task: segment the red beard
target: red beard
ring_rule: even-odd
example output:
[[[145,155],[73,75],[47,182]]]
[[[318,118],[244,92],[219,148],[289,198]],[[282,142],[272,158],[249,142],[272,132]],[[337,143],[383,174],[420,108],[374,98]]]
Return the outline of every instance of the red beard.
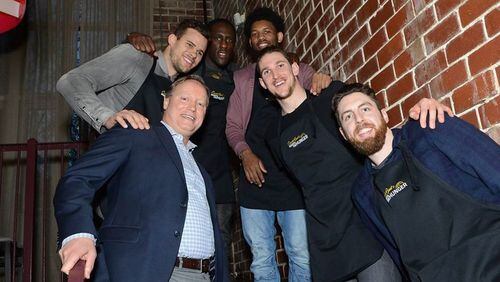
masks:
[[[384,144],[387,130],[387,125],[383,119],[381,125],[377,128],[375,128],[375,125],[368,123],[364,123],[357,126],[354,132],[356,136],[360,129],[368,126],[375,129],[375,135],[366,139],[363,141],[356,140],[350,136],[349,141],[356,150],[363,155],[369,156],[381,150]]]

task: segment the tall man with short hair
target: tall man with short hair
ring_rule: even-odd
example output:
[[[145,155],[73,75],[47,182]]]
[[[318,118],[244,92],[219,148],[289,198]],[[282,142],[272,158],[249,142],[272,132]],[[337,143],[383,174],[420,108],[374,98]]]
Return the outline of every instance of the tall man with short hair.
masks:
[[[256,64],[253,63],[234,73],[235,89],[231,97],[228,108],[226,134],[230,145],[241,160],[242,166],[238,188],[242,227],[244,236],[251,249],[253,257],[251,268],[255,281],[281,281],[275,256],[276,247],[274,238],[276,233],[275,222],[276,217],[281,228],[287,255],[289,259],[289,281],[310,281],[310,273],[304,205],[300,190],[284,169],[278,167],[264,141],[264,133],[269,121],[279,116],[279,110],[266,90],[261,88],[256,77]],[[244,30],[253,55],[268,46],[276,46],[282,43],[284,38],[284,21],[278,14],[269,8],[257,8],[247,17]],[[330,83],[331,78],[323,74],[314,74],[314,70],[305,64],[301,64],[302,68],[299,78],[308,88],[313,85],[316,93]]]
[[[73,165],[60,180],[53,200],[62,248],[59,253],[62,261],[62,271],[67,273],[80,258],[86,260],[85,277],[89,279],[97,255],[97,261],[93,277],[99,281],[210,281],[209,269],[215,262],[215,280],[227,282],[227,270],[224,263],[223,244],[216,222],[215,197],[210,178],[203,168],[196,163],[191,153],[195,145],[188,140],[202,124],[208,103],[208,91],[200,77],[186,76],[173,83],[172,90],[166,93],[163,105],[164,110],[162,122],[150,130],[125,129],[118,126],[100,136],[90,150]],[[91,204],[94,195],[104,184],[108,182],[108,207],[104,212],[104,221],[98,231],[93,224]],[[96,252],[96,239],[100,253]]]
[[[500,260],[500,147],[494,141],[471,125],[457,118],[448,118],[434,130],[424,129],[411,120],[401,128],[392,130],[387,127],[388,117],[384,110],[380,110],[372,89],[359,83],[345,86],[332,103],[342,134],[356,150],[367,157],[364,167],[353,187],[353,197],[362,217],[410,281],[500,281],[500,269],[497,264]]]
[[[185,20],[180,23],[175,32],[168,36],[168,45],[163,51],[157,51],[154,57],[138,51],[129,44],[120,44],[105,54],[86,63],[72,70],[61,77],[57,84],[57,89],[63,96],[74,111],[95,129],[101,133],[114,126],[118,122],[125,128],[128,122],[134,128],[149,128],[149,123],[158,124],[162,118],[162,104],[163,98],[161,94],[166,92],[179,73],[187,73],[200,63],[207,46],[208,31],[205,25],[195,20]]]
[[[230,151],[225,134],[227,108],[230,96],[234,89],[233,73],[231,61],[233,57],[236,37],[235,27],[228,21],[224,19],[215,19],[208,23],[210,38],[205,58],[194,72],[203,78],[209,90],[210,102],[204,124],[192,137],[193,142],[199,146],[193,153],[195,157],[207,171],[211,177],[215,188],[217,213],[222,236],[224,240],[227,254],[231,251],[231,222],[234,211],[235,199],[231,169],[230,159],[234,157]]]
[[[281,115],[269,126],[266,138],[277,160],[290,171],[300,184],[303,192],[306,206],[312,276],[315,281],[354,281],[379,282],[400,281],[400,276],[397,269],[375,238],[363,224],[351,201],[351,186],[361,167],[358,156],[345,145],[338,131],[330,106],[331,99],[345,85],[339,81],[332,82],[329,87],[323,90],[321,96],[315,97],[308,91],[304,89],[296,77],[300,70],[298,65],[290,60],[287,53],[280,48],[270,47],[262,51],[257,62],[261,85],[273,94],[281,108]]]

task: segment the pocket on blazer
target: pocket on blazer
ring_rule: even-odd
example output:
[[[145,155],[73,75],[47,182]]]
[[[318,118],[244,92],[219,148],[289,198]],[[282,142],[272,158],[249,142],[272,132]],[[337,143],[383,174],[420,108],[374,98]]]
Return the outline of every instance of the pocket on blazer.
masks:
[[[138,241],[140,232],[140,228],[132,226],[103,226],[99,231],[99,241],[103,242],[110,241],[117,242],[134,243]]]

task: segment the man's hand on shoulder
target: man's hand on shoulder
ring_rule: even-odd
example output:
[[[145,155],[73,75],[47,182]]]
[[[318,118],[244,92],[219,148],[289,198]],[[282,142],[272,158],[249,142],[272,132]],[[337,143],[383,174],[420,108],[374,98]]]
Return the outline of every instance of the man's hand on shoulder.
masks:
[[[151,55],[156,51],[156,47],[155,44],[153,40],[149,35],[136,32],[132,32],[127,35],[127,42],[134,46],[137,50]]]
[[[89,238],[74,238],[68,242],[60,249],[59,253],[62,263],[61,271],[69,275],[69,272],[80,259],[86,260],[84,274],[85,278],[90,279],[90,275],[93,269],[95,260],[97,255],[96,249],[93,240]]]
[[[454,115],[451,109],[447,106],[443,104],[432,98],[423,98],[409,110],[409,115],[412,119],[420,121],[420,126],[425,129],[427,125],[427,117],[430,129],[434,129],[436,124],[436,115],[439,122],[444,124],[445,118],[445,112],[451,117],[455,116]]]
[[[324,89],[328,87],[332,81],[332,77],[328,75],[323,73],[318,72],[313,75],[311,88],[310,90],[312,94],[317,95]]]
[[[141,129],[141,130],[150,128],[149,121],[147,118],[133,110],[123,110],[116,113],[106,120],[104,125],[108,130],[112,128],[117,122],[124,128],[128,128],[127,122],[135,129]]]
[[[268,173],[264,165],[258,156],[253,153],[250,149],[246,149],[241,152],[240,156],[245,174],[246,178],[250,183],[255,184],[259,187],[262,187],[262,184],[265,182],[264,177],[264,173]]]

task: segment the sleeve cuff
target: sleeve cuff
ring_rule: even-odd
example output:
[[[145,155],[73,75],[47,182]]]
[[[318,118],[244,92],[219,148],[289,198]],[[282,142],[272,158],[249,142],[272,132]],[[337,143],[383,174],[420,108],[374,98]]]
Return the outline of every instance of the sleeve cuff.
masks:
[[[94,235],[89,233],[77,233],[67,237],[62,241],[61,248],[66,244],[73,239],[80,238],[88,238],[93,240],[95,247],[96,241],[96,239]]]

